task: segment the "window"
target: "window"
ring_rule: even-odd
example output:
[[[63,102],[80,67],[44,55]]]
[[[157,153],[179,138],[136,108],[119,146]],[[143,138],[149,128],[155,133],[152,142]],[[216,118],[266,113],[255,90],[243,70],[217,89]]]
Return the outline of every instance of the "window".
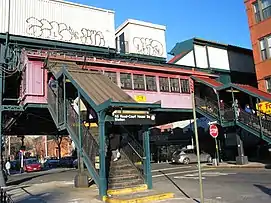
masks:
[[[170,84],[171,92],[180,92],[179,81],[179,79],[177,78],[170,78]]]
[[[257,23],[261,21],[259,7],[258,3],[257,2],[253,4],[255,16],[255,19]]]
[[[145,90],[144,75],[134,74],[133,75],[134,89],[137,90]]]
[[[117,84],[117,73],[115,72],[104,72],[104,76],[105,74],[113,83]]]
[[[270,18],[271,16],[271,0],[258,0],[260,1],[256,1],[253,5],[254,9],[255,17],[257,23],[266,19]],[[261,5],[258,4],[260,3]]]
[[[266,86],[267,92],[271,93],[271,76],[270,78],[266,78]]]
[[[263,20],[267,19],[267,18],[271,17],[271,0],[262,0],[262,6]]]
[[[154,76],[145,76],[146,80],[146,84],[148,92],[149,91],[157,91],[156,81],[156,77]]]
[[[161,92],[169,92],[169,81],[167,77],[159,77],[159,81],[160,89]]]
[[[131,74],[129,73],[120,73],[121,88],[126,89],[132,89],[132,83]]]
[[[145,76],[146,80],[146,89],[149,91],[157,91],[156,78],[155,76]]]
[[[185,79],[181,79],[180,81],[181,87],[181,92],[184,93],[190,93],[190,91],[189,80]]]
[[[269,58],[271,58],[271,35],[269,36],[264,38],[260,40],[260,46],[261,56],[263,61]]]

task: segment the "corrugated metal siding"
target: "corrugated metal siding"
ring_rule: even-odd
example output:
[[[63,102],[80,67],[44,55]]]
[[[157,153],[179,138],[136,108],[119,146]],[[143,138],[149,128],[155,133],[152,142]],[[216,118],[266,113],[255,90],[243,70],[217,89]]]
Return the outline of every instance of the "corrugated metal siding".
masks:
[[[63,1],[35,0],[10,0],[11,3],[10,8],[10,33],[16,35],[63,41],[82,44],[108,47],[115,48],[115,42],[114,13],[110,11],[88,7]],[[0,33],[4,33],[7,31],[8,5],[9,0],[0,0]]]
[[[257,95],[268,101],[271,101],[271,94],[264,92],[254,87],[248,85],[240,84],[233,84],[238,87],[242,90],[242,89],[255,95]]]
[[[136,101],[121,89],[115,84],[107,77],[99,73],[94,73],[89,71],[77,70],[69,70],[69,72],[72,77],[75,81],[90,97],[97,105],[101,104],[111,98],[114,102],[127,102],[136,103]]]

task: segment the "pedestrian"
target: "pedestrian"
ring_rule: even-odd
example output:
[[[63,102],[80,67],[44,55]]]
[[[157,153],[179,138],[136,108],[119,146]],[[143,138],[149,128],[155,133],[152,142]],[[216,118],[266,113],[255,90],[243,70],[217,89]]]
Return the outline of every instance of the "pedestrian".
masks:
[[[221,99],[219,103],[220,109],[220,114],[222,119],[224,119],[224,111],[225,113],[224,109],[225,107],[223,99],[222,101]]]
[[[119,149],[120,151],[120,139],[121,135],[119,134],[118,129],[116,126],[113,126],[112,129],[112,131],[109,136],[109,148],[112,153],[113,159],[114,162],[118,160],[119,158],[120,160],[121,155]]]
[[[10,175],[10,171],[11,165],[9,160],[7,160],[5,166],[6,172],[7,170],[7,175],[11,176]]]
[[[232,105],[232,106],[235,111],[235,116],[237,120],[238,120],[240,113],[240,109],[239,104],[237,99],[235,99],[235,100]]]

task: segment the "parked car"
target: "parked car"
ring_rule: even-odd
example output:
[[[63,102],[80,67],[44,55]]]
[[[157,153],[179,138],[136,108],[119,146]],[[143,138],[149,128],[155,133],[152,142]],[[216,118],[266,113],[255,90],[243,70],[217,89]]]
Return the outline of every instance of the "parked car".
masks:
[[[27,172],[40,171],[42,170],[41,163],[39,163],[37,159],[27,159],[25,160],[24,161],[24,171]]]
[[[73,166],[73,162],[75,159],[75,158],[71,156],[68,156],[60,158],[59,163],[60,167],[67,167],[72,168]]]
[[[59,166],[59,159],[56,157],[51,157],[46,159],[44,164],[46,165],[44,166],[51,168],[55,168]]]
[[[184,164],[195,163],[197,162],[197,155],[193,149],[179,149],[181,150],[176,150],[172,155],[172,160],[171,158],[172,163],[180,163]],[[205,162],[212,163],[212,159],[211,155],[208,154],[203,152],[203,153],[200,154],[200,160],[201,162]]]

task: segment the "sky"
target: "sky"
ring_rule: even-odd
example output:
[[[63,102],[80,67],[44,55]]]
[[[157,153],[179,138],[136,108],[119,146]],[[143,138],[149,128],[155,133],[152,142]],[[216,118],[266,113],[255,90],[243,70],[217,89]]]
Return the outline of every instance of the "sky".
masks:
[[[201,38],[226,44],[230,44],[247,48],[251,48],[251,44],[247,18],[245,9],[244,0],[68,0],[74,2],[84,4],[100,8],[115,10],[115,26],[117,27],[127,19],[133,19],[140,20],[157,24],[161,24],[166,26],[166,35],[167,51],[169,52],[174,46],[178,42],[195,37]]]

